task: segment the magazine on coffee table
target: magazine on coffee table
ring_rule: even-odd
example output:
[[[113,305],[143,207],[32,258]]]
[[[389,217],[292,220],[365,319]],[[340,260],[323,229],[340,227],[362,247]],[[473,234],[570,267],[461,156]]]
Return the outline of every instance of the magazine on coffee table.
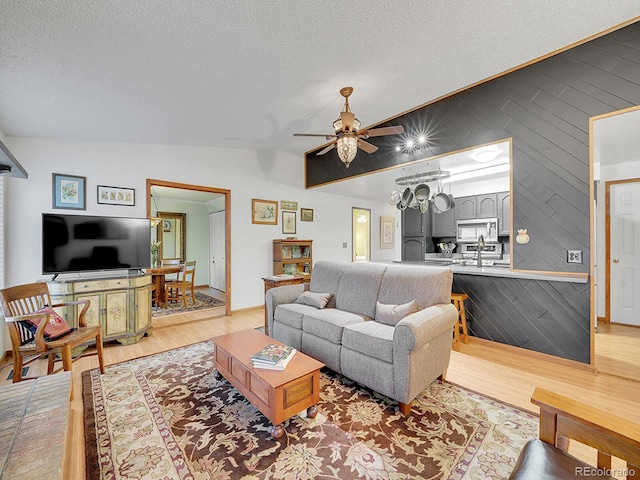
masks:
[[[253,366],[255,369],[276,370],[284,370],[290,362],[294,356],[297,350],[292,349],[287,356],[280,360],[275,364],[266,363],[257,361],[253,361]]]
[[[294,350],[292,347],[286,345],[270,344],[262,349],[258,352],[251,356],[251,359],[254,363],[257,362],[274,365],[278,363],[281,360],[285,358]]]

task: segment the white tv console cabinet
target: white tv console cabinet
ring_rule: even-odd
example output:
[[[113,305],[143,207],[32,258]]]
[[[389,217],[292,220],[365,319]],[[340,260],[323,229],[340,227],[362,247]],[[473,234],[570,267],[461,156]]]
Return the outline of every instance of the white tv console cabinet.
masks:
[[[64,302],[89,299],[91,303],[85,318],[87,326],[101,325],[104,341],[116,340],[123,345],[137,343],[145,334],[150,335],[152,330],[151,319],[151,285],[152,281],[150,275],[138,275],[132,276],[125,275],[117,277],[74,277],[47,281],[53,304]],[[78,327],[78,316],[80,309],[74,305],[63,308],[61,313],[72,327]]]

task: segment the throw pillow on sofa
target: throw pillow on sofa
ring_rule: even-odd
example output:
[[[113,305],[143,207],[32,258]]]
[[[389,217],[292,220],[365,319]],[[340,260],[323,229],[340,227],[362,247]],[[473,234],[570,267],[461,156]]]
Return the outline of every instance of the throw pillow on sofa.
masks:
[[[324,308],[332,297],[332,293],[316,293],[305,291],[295,300],[295,303],[307,305],[316,308],[320,309]]]
[[[413,300],[405,304],[398,305],[384,304],[377,301],[376,308],[375,321],[390,326],[394,326],[405,317],[418,311],[417,300]]]

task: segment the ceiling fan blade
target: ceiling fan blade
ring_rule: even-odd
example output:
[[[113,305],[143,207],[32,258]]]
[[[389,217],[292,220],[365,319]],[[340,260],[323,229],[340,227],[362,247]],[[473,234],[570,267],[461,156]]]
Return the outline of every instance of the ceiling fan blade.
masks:
[[[377,128],[361,132],[358,134],[364,136],[364,138],[380,136],[391,135],[396,134],[400,134],[404,132],[404,128],[401,126],[392,126],[386,127]]]
[[[316,134],[298,133],[294,133],[293,136],[297,136],[316,137],[324,137],[328,140],[336,136],[335,134]]]
[[[378,147],[361,139],[358,139],[358,147],[367,153],[373,153],[378,150]]]
[[[335,142],[333,143],[322,150],[316,153],[317,156],[323,155],[325,154],[335,147]]]

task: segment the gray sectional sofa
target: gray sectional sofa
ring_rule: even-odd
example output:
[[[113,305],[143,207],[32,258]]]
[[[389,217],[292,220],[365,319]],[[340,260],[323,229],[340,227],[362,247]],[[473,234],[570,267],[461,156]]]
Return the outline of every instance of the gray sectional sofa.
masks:
[[[323,362],[329,368],[398,401],[401,412],[408,414],[412,400],[435,379],[444,375],[450,360],[453,328],[457,320],[457,312],[450,301],[453,274],[448,268],[377,263],[318,261],[314,266],[310,284],[272,288],[265,294],[269,335]]]

